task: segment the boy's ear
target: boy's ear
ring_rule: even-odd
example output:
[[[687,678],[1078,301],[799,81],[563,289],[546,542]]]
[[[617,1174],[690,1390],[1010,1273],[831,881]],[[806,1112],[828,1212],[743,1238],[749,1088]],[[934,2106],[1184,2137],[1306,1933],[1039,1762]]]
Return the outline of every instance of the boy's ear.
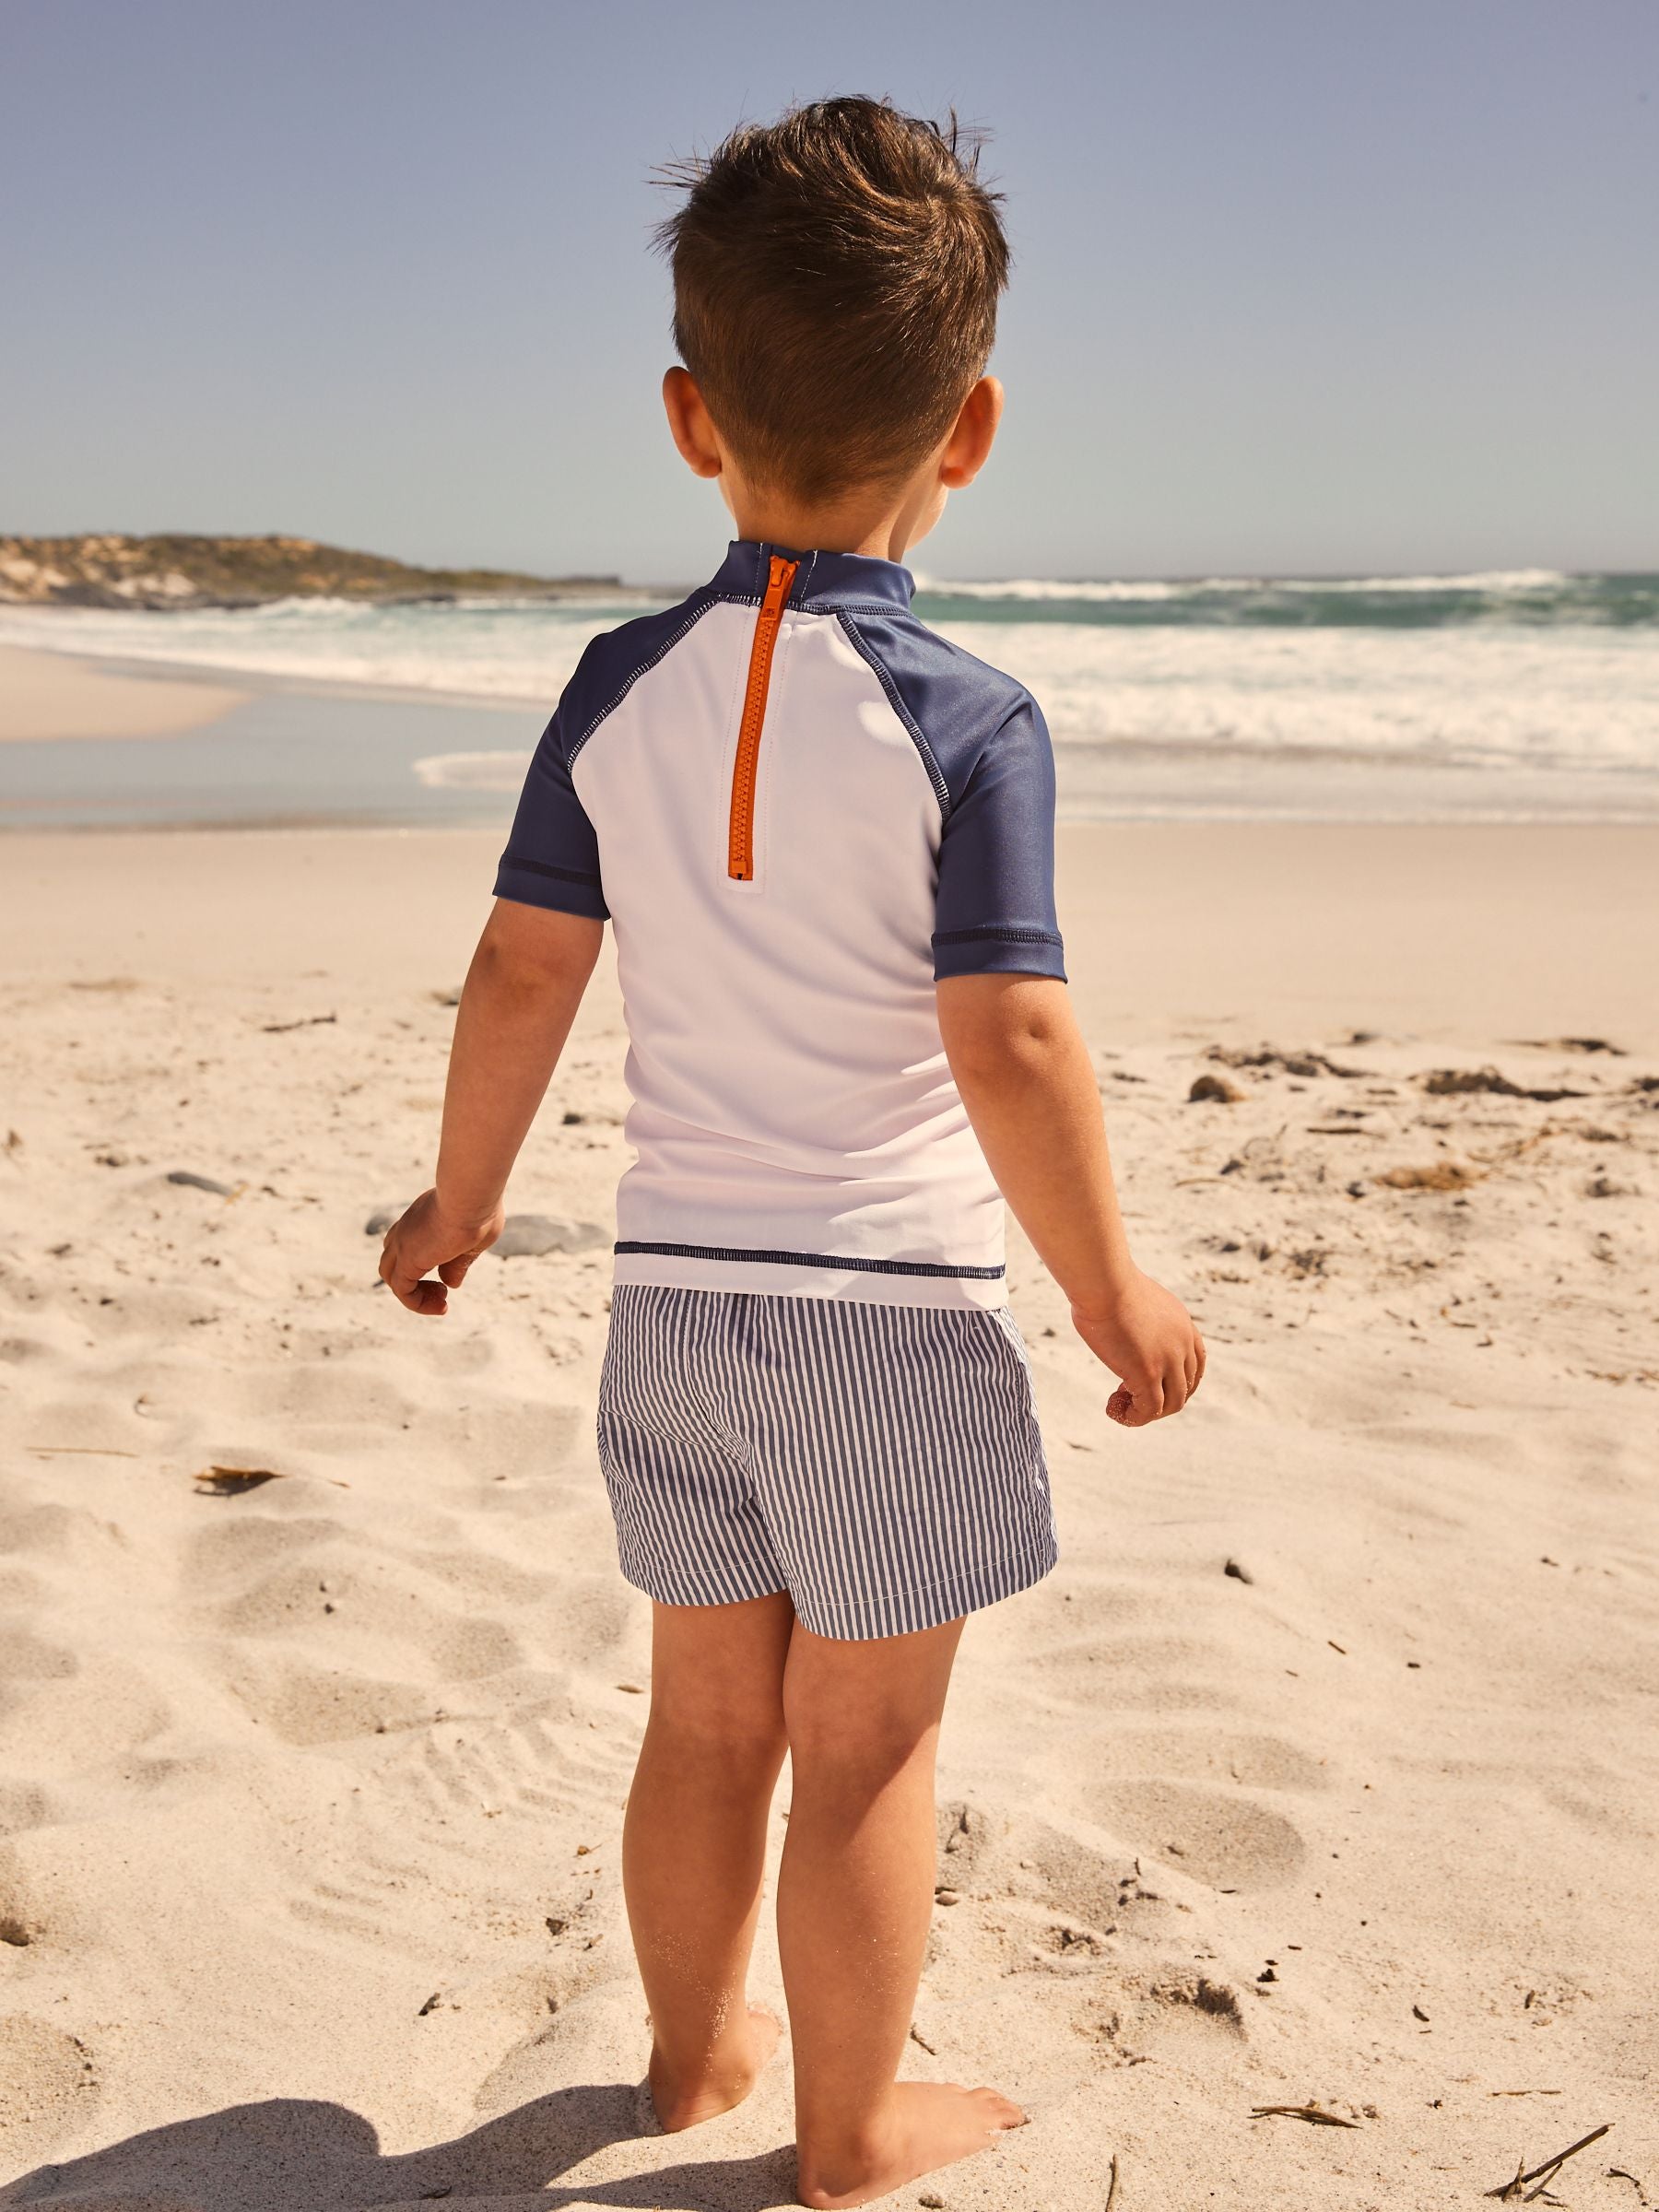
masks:
[[[949,489],[960,488],[972,481],[990,455],[1003,411],[1004,391],[998,379],[982,375],[970,390],[944,447],[940,461],[940,481]]]
[[[718,477],[724,470],[724,457],[713,424],[694,379],[684,367],[677,365],[666,370],[662,387],[664,404],[673,439],[679,453],[696,476],[707,479]]]

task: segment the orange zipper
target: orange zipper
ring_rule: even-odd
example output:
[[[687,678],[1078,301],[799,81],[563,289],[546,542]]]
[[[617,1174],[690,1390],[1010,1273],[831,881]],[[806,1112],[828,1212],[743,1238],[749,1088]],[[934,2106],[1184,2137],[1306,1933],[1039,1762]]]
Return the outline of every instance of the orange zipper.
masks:
[[[733,879],[751,880],[754,873],[754,816],[758,759],[776,638],[798,563],[771,555],[769,582],[758,617],[754,634],[734,769],[728,833],[728,876]]]

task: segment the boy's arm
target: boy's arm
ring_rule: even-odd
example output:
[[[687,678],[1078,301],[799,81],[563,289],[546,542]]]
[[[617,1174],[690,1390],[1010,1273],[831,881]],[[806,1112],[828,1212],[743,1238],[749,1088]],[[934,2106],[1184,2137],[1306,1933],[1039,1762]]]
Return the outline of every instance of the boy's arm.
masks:
[[[379,1273],[402,1303],[417,1313],[440,1316],[471,1265],[500,1234],[506,1182],[554,1070],[600,950],[604,924],[583,916],[499,900],[480,938],[461,998],[451,1054],[435,1186],[411,1206],[386,1235]]]
[[[1181,1409],[1203,1378],[1206,1353],[1199,1333],[1179,1300],[1133,1265],[1116,1198],[1095,1073],[1062,982],[1031,975],[979,974],[943,979],[936,991],[941,1032],[951,1070],[994,1177],[1043,1262],[1071,1302],[1074,1324],[1091,1349],[1122,1381],[1107,1409],[1123,1425],[1138,1426]]]

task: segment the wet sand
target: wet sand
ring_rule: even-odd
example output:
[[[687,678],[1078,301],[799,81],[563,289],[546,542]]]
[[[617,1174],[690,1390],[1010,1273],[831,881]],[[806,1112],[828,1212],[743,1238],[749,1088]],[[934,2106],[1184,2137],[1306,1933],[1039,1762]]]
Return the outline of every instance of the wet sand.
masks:
[[[216,683],[112,673],[90,662],[64,655],[29,651],[0,644],[0,742],[34,742],[63,739],[115,739],[170,736],[216,722],[246,695]]]

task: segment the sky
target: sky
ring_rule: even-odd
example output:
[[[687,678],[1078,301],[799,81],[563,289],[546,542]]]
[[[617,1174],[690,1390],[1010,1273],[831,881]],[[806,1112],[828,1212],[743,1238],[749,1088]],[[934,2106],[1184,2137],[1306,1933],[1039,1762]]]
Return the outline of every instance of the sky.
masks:
[[[913,563],[938,577],[1410,572],[1512,567],[1659,569],[1659,6],[1636,0],[1110,0],[783,9],[720,0],[0,0],[0,532],[285,532],[413,559],[679,582],[711,571],[728,534],[724,510],[672,452],[657,391],[671,353],[667,275],[648,237],[667,204],[650,171],[792,101],[857,89],[986,125],[1017,262],[994,364],[1009,394],[999,449]]]

